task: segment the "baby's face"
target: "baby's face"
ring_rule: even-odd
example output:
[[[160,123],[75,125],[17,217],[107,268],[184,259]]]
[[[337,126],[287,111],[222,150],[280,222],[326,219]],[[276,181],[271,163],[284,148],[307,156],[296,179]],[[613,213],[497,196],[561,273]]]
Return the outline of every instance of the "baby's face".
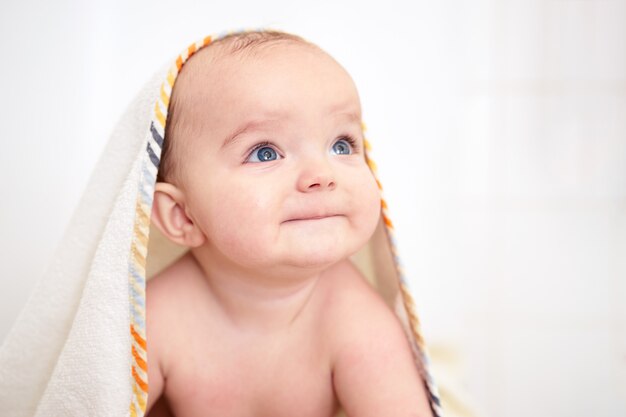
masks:
[[[185,122],[193,124],[193,137],[184,137],[185,159],[179,162],[189,214],[207,238],[206,244],[215,255],[241,266],[256,268],[271,268],[279,265],[305,267],[318,267],[332,264],[353,254],[367,242],[376,227],[380,213],[380,195],[374,178],[365,161],[359,97],[351,78],[333,59],[321,52],[301,45],[283,44],[257,51],[253,56],[222,57],[209,65],[197,62],[189,82],[183,82]]]

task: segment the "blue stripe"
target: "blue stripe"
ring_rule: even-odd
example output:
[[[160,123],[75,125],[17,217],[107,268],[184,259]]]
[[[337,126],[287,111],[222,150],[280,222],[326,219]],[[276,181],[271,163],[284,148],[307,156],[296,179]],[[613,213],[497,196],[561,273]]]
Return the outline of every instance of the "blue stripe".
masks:
[[[159,133],[156,129],[154,125],[154,121],[152,121],[150,126],[150,130],[152,134],[152,136],[155,141],[159,146],[161,149],[163,146],[163,139]]]
[[[134,320],[134,322],[137,326],[137,327],[141,329],[145,329],[145,322],[144,318],[139,315],[138,314],[135,310],[131,304],[131,309]]]
[[[146,191],[145,187],[141,187],[140,191],[142,199],[142,201],[149,207],[147,208],[151,208],[152,204],[153,197]]]
[[[140,274],[135,268],[133,262],[131,261],[130,267],[130,271],[131,275],[135,278],[137,284],[141,286],[145,286],[145,277]]]
[[[150,184],[154,184],[155,182],[155,178],[150,170],[148,169],[146,164],[144,164],[143,167],[143,175],[146,180],[145,182],[146,182]]]
[[[147,145],[147,149],[150,159],[155,167],[156,168],[158,169],[159,167],[159,159],[154,152],[149,142]]]

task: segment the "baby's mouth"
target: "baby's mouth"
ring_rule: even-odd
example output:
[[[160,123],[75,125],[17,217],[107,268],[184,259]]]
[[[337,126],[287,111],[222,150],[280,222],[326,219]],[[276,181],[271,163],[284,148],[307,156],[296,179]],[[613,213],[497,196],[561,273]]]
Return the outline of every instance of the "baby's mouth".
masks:
[[[322,214],[318,215],[316,214],[314,215],[306,215],[294,217],[284,221],[283,223],[297,222],[302,221],[310,221],[327,219],[332,218],[340,217],[343,215],[337,214]]]

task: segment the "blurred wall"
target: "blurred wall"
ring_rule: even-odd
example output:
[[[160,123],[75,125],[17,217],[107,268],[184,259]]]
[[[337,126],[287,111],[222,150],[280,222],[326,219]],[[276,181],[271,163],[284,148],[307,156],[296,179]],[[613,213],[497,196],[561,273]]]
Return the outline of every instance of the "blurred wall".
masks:
[[[1,103],[0,204],[0,340],[4,337],[51,256],[111,129],[129,101],[151,74],[194,39],[227,29],[268,26],[299,33],[332,53],[352,74],[360,90],[368,130],[395,224],[400,251],[429,342],[436,354],[444,356],[476,409],[484,416],[626,416],[626,45],[626,2],[622,0],[396,1],[382,3],[317,1],[306,4],[284,1],[210,3],[197,1],[26,1],[4,2],[0,10],[0,44],[3,99]]]

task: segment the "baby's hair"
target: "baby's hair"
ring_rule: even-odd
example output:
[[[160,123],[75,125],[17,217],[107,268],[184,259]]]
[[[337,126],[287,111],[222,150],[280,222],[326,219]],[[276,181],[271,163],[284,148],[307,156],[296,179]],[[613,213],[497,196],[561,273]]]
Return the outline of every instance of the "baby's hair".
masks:
[[[257,52],[262,49],[286,43],[295,43],[321,50],[320,48],[296,35],[278,31],[268,30],[260,30],[256,31],[244,32],[230,34],[216,40],[199,51],[187,61],[192,60],[198,55],[204,53],[209,49],[213,52],[212,61],[228,56],[247,57],[253,56]],[[177,183],[180,179],[180,167],[179,160],[181,153],[179,136],[183,135],[185,126],[181,126],[178,108],[181,106],[181,96],[175,86],[175,82],[171,97],[166,124],[164,141],[159,169],[156,182],[164,182]],[[181,73],[185,71],[186,63],[181,69]]]

